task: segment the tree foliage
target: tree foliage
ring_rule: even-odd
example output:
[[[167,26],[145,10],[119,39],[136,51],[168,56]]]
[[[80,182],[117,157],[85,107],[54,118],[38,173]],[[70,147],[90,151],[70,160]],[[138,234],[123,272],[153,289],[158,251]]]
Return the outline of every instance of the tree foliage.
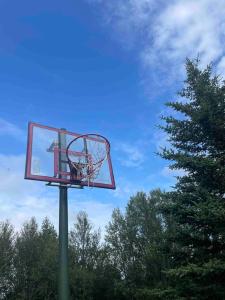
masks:
[[[127,299],[139,299],[139,296],[135,296],[138,289],[151,289],[159,287],[164,284],[165,278],[163,271],[168,263],[168,258],[164,250],[166,246],[165,236],[168,229],[166,221],[159,212],[159,206],[162,200],[163,194],[160,190],[156,190],[147,195],[141,191],[135,196],[131,197],[130,201],[127,206],[126,211],[124,215],[117,209],[113,211],[112,219],[107,229],[106,242],[109,248],[109,254],[112,260],[121,275],[121,280],[120,284],[121,292],[125,293]]]
[[[112,219],[108,226],[105,242],[101,238],[99,230],[94,229],[85,211],[79,213],[71,230],[69,242],[70,289],[71,299],[84,300],[139,299],[144,290],[158,287],[163,284],[163,271],[167,259],[162,250],[165,245],[166,224],[158,210],[163,194],[159,189],[148,194],[139,193],[131,198],[123,215],[118,209],[113,212]],[[2,224],[1,239],[1,247],[6,247],[7,251],[11,250],[11,258],[7,255],[7,271],[11,268],[12,272],[2,274],[11,274],[13,280],[9,277],[1,282],[5,284],[5,289],[0,291],[2,299],[57,299],[58,292],[57,287],[58,253],[58,238],[54,227],[47,218],[43,220],[40,230],[34,217],[33,218],[24,224],[20,232],[16,235],[8,222]]]
[[[198,66],[198,61],[186,60],[187,78],[184,89],[179,93],[183,100],[167,103],[169,107],[182,114],[182,118],[164,117],[166,124],[162,129],[168,134],[172,147],[164,150],[161,154],[163,158],[173,161],[172,168],[185,170],[185,175],[178,179],[175,190],[167,194],[167,200],[162,208],[165,215],[172,216],[178,226],[173,239],[174,245],[171,255],[175,258],[173,266],[167,273],[175,290],[174,299],[220,299],[225,299],[225,274],[224,270],[225,248],[225,204],[224,200],[225,186],[225,84],[216,76],[212,76],[212,69],[210,65],[203,71]]]
[[[14,288],[14,273],[13,262],[15,250],[14,245],[14,230],[12,226],[8,221],[5,222],[1,222],[0,225],[0,299],[5,299],[9,297]]]

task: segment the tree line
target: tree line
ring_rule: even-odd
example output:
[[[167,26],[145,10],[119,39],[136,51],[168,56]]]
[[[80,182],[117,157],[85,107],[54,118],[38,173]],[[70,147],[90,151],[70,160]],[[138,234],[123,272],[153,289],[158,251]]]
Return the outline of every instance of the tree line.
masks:
[[[171,162],[171,169],[183,170],[183,175],[177,177],[177,182],[171,191],[167,192],[157,189],[148,193],[139,192],[130,198],[123,214],[118,208],[114,210],[102,241],[99,231],[94,230],[85,212],[79,212],[69,236],[69,270],[71,299],[87,300],[116,299],[120,300],[177,299],[225,299],[225,82],[218,76],[213,74],[212,65],[201,70],[198,60],[187,60],[186,65],[187,78],[177,100],[166,104],[176,112],[168,116],[162,116],[164,124],[159,127],[167,134],[170,146],[161,150],[159,155]],[[9,221],[0,222],[0,299],[58,299],[58,281],[57,277],[58,263],[58,236],[54,227],[48,219],[44,219],[39,229],[34,217],[24,224],[19,233],[15,232]]]
[[[152,289],[161,286],[167,281],[162,271],[169,265],[170,260],[164,248],[168,246],[165,237],[172,229],[170,222],[162,218],[157,207],[162,201],[163,193],[159,190],[154,190],[147,195],[141,191],[131,198],[123,215],[119,209],[114,210],[111,220],[107,227],[103,243],[99,231],[94,230],[85,211],[79,213],[69,235],[69,261],[70,293],[72,299],[139,299],[145,297],[145,288]],[[34,217],[23,225],[21,231],[16,234],[11,224],[7,221],[0,224],[0,243],[1,251],[0,266],[1,270],[0,277],[1,299],[57,299],[58,289],[57,273],[58,263],[58,238],[56,230],[49,220],[45,217],[39,229]]]

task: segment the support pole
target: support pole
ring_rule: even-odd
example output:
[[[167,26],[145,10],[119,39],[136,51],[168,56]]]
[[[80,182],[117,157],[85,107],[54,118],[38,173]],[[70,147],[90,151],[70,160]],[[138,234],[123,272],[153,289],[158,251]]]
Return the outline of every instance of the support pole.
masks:
[[[67,187],[61,186],[59,188],[59,198],[60,203],[59,208],[59,300],[68,300],[69,298],[69,290],[68,269],[68,208]]]
[[[69,289],[68,268],[68,191],[67,186],[60,185],[59,190],[59,300],[69,300]],[[60,132],[58,137],[59,143],[59,171],[66,171],[67,167],[65,161],[65,153],[60,150],[66,149],[66,135]],[[64,175],[60,175],[62,179]]]

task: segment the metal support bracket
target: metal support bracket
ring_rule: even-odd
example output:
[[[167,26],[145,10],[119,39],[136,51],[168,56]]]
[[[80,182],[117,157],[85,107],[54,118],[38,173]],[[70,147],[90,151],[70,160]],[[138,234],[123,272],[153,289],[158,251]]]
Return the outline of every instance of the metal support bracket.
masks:
[[[59,184],[51,182],[49,182],[45,184],[47,185],[45,186],[58,187],[65,187],[70,188],[83,189],[83,186],[79,185],[67,184]]]

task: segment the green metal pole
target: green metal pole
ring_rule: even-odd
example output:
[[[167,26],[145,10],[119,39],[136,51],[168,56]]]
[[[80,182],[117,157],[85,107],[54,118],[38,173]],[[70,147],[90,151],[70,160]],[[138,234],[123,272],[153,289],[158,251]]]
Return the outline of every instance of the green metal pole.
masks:
[[[59,214],[59,299],[62,300],[68,300],[69,298],[69,290],[68,269],[68,208],[67,187],[61,186],[59,188],[60,197]]]
[[[69,288],[68,267],[68,190],[66,186],[60,185],[59,190],[59,300],[69,300]],[[65,153],[60,150],[62,149],[66,149],[66,135],[63,133],[59,133],[59,170],[64,172],[66,169],[65,157]],[[63,175],[59,177],[63,178]]]

